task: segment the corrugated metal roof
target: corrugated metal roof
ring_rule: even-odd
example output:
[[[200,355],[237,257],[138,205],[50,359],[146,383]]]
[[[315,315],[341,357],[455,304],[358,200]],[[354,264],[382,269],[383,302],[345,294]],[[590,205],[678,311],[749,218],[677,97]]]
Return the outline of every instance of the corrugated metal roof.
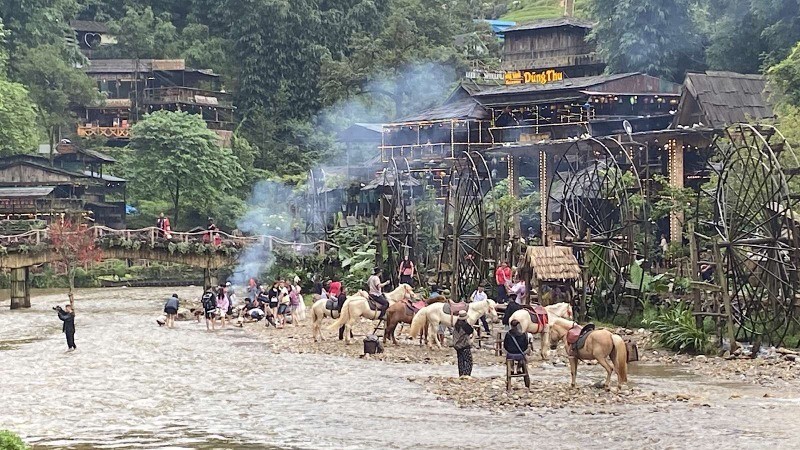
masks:
[[[688,74],[684,84],[687,94],[694,98],[707,122],[705,124],[718,129],[737,123],[771,118],[775,116],[772,103],[769,99],[770,94],[766,78],[760,75],[751,75],[728,72],[709,71],[704,74],[698,73]]]
[[[0,198],[19,197],[43,197],[51,194],[55,187],[47,186],[41,186],[37,187],[0,187]]]
[[[634,76],[639,75],[638,73],[622,73],[624,74],[602,75],[585,77],[571,78],[544,84],[530,83],[507,85],[486,88],[474,93],[473,96],[477,98],[507,94],[544,92],[571,89],[573,90],[584,89],[594,86],[600,85],[604,83]]]
[[[79,152],[97,159],[107,163],[114,163],[117,161],[112,157],[110,156],[95,150],[89,149],[81,149],[83,148],[77,150]]]
[[[489,112],[475,100],[469,98],[455,101],[429,109],[401,119],[397,120],[396,123],[402,123],[456,119],[467,120],[471,119],[476,120],[482,120],[491,118]]]
[[[114,182],[126,182],[126,179],[120,178],[110,175],[105,174],[101,175],[95,172],[89,171],[82,172],[89,177],[101,179],[105,181]]]
[[[573,17],[559,17],[561,18],[547,19],[543,19],[528,23],[522,24],[506,29],[503,33],[510,33],[518,31],[524,31],[535,30],[568,26],[573,27],[589,29],[593,29],[594,23],[590,21]]]

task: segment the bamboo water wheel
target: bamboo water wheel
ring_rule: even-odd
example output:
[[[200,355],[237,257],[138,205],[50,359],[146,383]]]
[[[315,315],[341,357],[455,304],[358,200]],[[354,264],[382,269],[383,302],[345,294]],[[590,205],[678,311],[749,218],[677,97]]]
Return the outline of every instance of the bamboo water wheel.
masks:
[[[555,165],[548,189],[545,216],[548,231],[546,243],[571,247],[585,271],[592,295],[591,299],[595,314],[602,316],[618,312],[626,289],[630,287],[630,276],[631,266],[638,257],[646,257],[646,245],[637,246],[636,240],[643,215],[641,198],[642,188],[638,172],[627,150],[617,140],[589,138],[577,141],[555,156]],[[631,307],[637,306],[631,302]]]
[[[790,328],[798,324],[800,274],[800,161],[782,134],[774,126],[739,124],[728,128],[712,143],[709,165],[715,169],[716,181],[713,191],[702,194],[710,196],[714,212],[712,222],[705,222],[698,216],[697,230],[710,230],[711,236],[702,236],[700,247],[710,248],[716,239],[722,261],[723,274],[714,274],[718,283],[722,275],[727,283],[734,324],[738,325],[737,338],[752,342],[762,341],[781,346]]]
[[[450,182],[445,206],[441,253],[439,264],[439,284],[444,287],[450,287],[453,300],[459,301],[469,295],[481,282],[492,279],[492,270],[495,266],[499,252],[497,239],[498,226],[490,194],[493,187],[491,173],[483,156],[476,152],[468,152],[456,162],[450,172]]]
[[[378,252],[379,264],[383,267],[393,286],[397,286],[399,282],[398,275],[400,264],[406,255],[413,260],[417,239],[417,221],[414,200],[413,188],[420,183],[412,178],[409,163],[405,158],[398,160],[393,157],[388,167],[384,169],[381,175],[380,210],[378,221],[378,230],[380,241]]]

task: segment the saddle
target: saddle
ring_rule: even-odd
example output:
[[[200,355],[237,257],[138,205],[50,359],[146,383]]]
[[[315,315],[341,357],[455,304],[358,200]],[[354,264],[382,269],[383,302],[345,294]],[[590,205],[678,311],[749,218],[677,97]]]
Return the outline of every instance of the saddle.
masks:
[[[326,309],[331,311],[335,310],[338,310],[338,299],[328,299],[325,305]]]
[[[468,311],[468,304],[463,302],[455,302],[449,301],[444,304],[443,309],[443,313],[445,314],[454,315],[452,316],[458,315],[460,311]]]
[[[590,323],[582,327],[578,325],[573,326],[568,332],[566,337],[567,341],[567,347],[568,355],[571,356],[576,355],[579,350],[582,349],[589,334],[596,329],[595,325]]]
[[[527,305],[522,307],[522,309],[525,309],[529,314],[532,322],[539,324],[543,326],[548,324],[549,320],[547,310],[543,307],[539,305],[527,306]]]
[[[427,305],[424,300],[420,300],[416,302],[411,302],[410,300],[406,299],[404,302],[407,310],[409,314],[414,315],[421,309]]]
[[[331,318],[336,319],[340,316],[340,311],[338,307],[338,299],[328,299],[326,302],[325,306],[326,310],[330,311]]]
[[[367,301],[368,299],[368,304],[371,311],[380,311],[381,313],[378,318],[379,319],[384,319],[386,312],[380,308],[380,303],[376,302],[372,295],[369,295]]]

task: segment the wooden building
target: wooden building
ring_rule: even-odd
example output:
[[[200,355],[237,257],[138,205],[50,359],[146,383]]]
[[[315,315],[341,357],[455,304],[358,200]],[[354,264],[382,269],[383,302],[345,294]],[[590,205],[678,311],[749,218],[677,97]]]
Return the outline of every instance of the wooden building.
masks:
[[[114,228],[124,228],[126,211],[126,180],[104,173],[103,166],[115,162],[113,158],[92,150],[80,149],[70,144],[61,143],[52,166],[48,158],[37,155],[17,155],[0,158],[0,220],[19,219],[39,219],[49,222],[52,218],[67,214],[82,213],[87,220]]]
[[[563,17],[555,19],[545,19],[512,27],[505,30],[502,60],[502,67],[506,72],[506,83],[525,82],[526,78],[533,80],[538,78],[557,75],[558,79],[583,77],[602,74],[606,64],[596,55],[594,44],[586,38],[594,25],[590,22],[572,17]]]
[[[183,59],[167,60],[143,59],[92,59],[85,68],[86,73],[97,82],[99,90],[106,98],[96,105],[90,106],[77,111],[80,122],[76,131],[79,137],[104,137],[113,142],[123,143],[130,138],[130,126],[149,112],[160,110],[185,111],[201,115],[211,129],[215,130],[224,141],[229,141],[234,124],[234,108],[230,94],[222,91],[219,76],[211,71],[187,68]]]
[[[771,93],[766,79],[763,75],[741,74],[730,72],[709,71],[705,73],[691,73],[686,76],[683,93],[680,100],[679,113],[674,117],[673,128],[684,126],[693,126],[708,127],[719,130],[736,123],[773,119],[775,115],[770,99]]]

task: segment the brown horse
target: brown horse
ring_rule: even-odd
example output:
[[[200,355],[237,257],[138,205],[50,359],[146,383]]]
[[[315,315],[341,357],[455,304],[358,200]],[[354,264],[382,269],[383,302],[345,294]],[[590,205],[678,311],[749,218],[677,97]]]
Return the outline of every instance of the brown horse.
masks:
[[[395,334],[396,327],[401,323],[411,324],[411,323],[416,312],[412,313],[408,306],[407,301],[400,301],[392,305],[387,309],[386,318],[386,326],[384,332],[384,344],[390,336],[393,343],[397,345]],[[426,306],[432,304],[446,301],[445,296],[439,296],[425,299]]]
[[[624,340],[618,335],[606,329],[598,329],[591,332],[586,338],[583,347],[575,353],[568,351],[571,375],[571,388],[576,386],[577,365],[579,360],[596,360],[608,372],[604,385],[605,389],[609,389],[612,372],[617,371],[617,389],[621,390],[622,384],[627,382],[627,349]],[[577,325],[574,321],[556,317],[550,324],[550,335],[549,339],[552,347],[562,339],[566,342],[566,337],[569,330]],[[614,367],[608,362],[607,357],[612,361]]]

